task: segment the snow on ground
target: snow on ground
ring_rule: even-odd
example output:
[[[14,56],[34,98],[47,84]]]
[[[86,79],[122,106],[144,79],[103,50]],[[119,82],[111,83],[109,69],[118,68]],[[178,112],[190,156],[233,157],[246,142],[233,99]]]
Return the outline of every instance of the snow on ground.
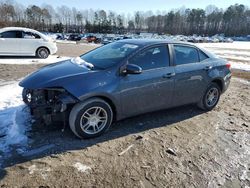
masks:
[[[85,172],[89,170],[91,170],[91,168],[90,167],[83,164],[79,162],[76,162],[73,166],[80,172],[84,173]]]
[[[250,71],[250,65],[245,63],[237,62],[228,61],[231,63],[231,68],[234,69],[248,71]]]
[[[11,145],[15,145],[19,147],[17,147],[17,152],[22,152],[28,141],[27,132],[30,128],[29,124],[30,118],[28,108],[27,109],[22,100],[22,88],[18,86],[17,82],[6,85],[0,86],[0,159],[2,158],[1,153],[5,155],[9,152]]]
[[[66,44],[77,44],[89,46],[100,46],[103,44],[96,43],[98,44],[94,43],[95,42],[90,43],[83,41],[75,41],[61,40],[56,40],[57,43]]]
[[[232,54],[234,55],[228,54],[221,54],[221,56],[218,52],[217,55],[223,58],[228,59],[234,61],[239,61],[249,63],[250,61],[250,57],[239,56]]]
[[[216,53],[216,54],[221,55],[231,55],[238,56],[249,57],[250,55],[250,51],[240,51],[232,50],[234,51],[230,50],[226,50],[220,49],[218,51],[218,49],[216,50],[212,50],[217,52]]]
[[[196,44],[201,47],[202,47],[215,54],[219,57],[226,59],[231,63],[233,69],[243,70],[246,71],[250,71],[250,42],[235,42],[231,43],[202,43]]]
[[[50,56],[46,59],[41,59],[29,57],[17,57],[19,58],[14,57],[10,58],[11,57],[1,58],[0,60],[0,64],[49,64],[54,63],[65,60],[70,59],[70,57],[59,57],[56,55],[52,55]]]
[[[98,46],[96,47],[102,46],[102,44],[90,43],[77,43],[84,46]]]
[[[56,43],[69,44],[76,44],[76,41],[60,40],[56,40]]]
[[[212,48],[227,49],[242,50],[249,50],[250,52],[250,42],[242,42],[236,41],[232,43],[199,43],[198,45],[205,48]]]

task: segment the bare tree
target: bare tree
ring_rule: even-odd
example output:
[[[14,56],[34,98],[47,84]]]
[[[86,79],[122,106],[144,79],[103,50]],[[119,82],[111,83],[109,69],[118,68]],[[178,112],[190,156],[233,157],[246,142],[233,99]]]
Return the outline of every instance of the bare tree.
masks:
[[[247,6],[240,4],[231,5],[225,10],[219,8],[214,5],[210,5],[203,9],[189,9],[185,7],[174,9],[168,12],[164,11],[157,11],[154,13],[151,11],[137,11],[132,15],[128,13],[126,16],[123,14],[118,14],[113,11],[87,9],[83,10],[73,7],[73,8],[63,5],[55,8],[50,5],[44,4],[42,6],[30,5],[27,7],[17,3],[13,0],[0,0],[0,27],[13,26],[20,26],[29,27],[43,31],[66,32],[82,32],[86,31],[91,32],[109,33],[142,32],[147,32],[163,34],[181,34],[190,35],[194,34],[207,35],[213,35],[219,33],[224,33],[228,36],[243,35],[248,35],[250,30],[250,11]]]

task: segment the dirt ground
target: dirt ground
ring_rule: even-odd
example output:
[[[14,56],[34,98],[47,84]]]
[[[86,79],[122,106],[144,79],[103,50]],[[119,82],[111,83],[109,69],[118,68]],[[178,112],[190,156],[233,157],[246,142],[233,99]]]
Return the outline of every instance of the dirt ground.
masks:
[[[24,77],[34,71],[43,66],[45,65],[43,64],[38,64],[18,65],[6,65],[0,64],[0,80],[5,81],[16,80],[20,78]],[[97,47],[98,47],[98,45],[74,44],[62,44],[58,43],[57,45],[58,47],[58,51],[56,55],[61,56],[63,56],[76,57],[89,51]],[[12,58],[10,57],[3,57],[6,58]],[[32,58],[34,57],[29,57]]]
[[[146,114],[114,123],[108,132],[102,136],[94,139],[82,140],[76,138],[67,126],[63,132],[61,124],[48,127],[41,125],[34,125],[29,133],[29,151],[23,155],[16,153],[4,160],[3,167],[0,171],[0,187],[130,187],[216,187],[227,187],[237,188],[250,186],[250,90],[249,73],[242,73],[247,80],[234,77],[228,90],[222,97],[217,107],[212,112],[205,112],[192,105]],[[0,80],[16,80],[37,69],[42,65],[0,65]],[[59,51],[59,55],[66,55],[72,48],[68,46]],[[78,46],[74,50],[75,56],[84,53]]]

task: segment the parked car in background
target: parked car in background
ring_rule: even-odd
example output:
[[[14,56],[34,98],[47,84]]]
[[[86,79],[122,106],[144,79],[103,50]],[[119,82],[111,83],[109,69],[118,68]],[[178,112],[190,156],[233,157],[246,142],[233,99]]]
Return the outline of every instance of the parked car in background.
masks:
[[[82,40],[86,41],[88,43],[100,43],[101,42],[101,38],[98,37],[94,35],[88,35],[82,38]]]
[[[19,85],[23,87],[23,100],[30,107],[30,111],[36,119],[42,119],[47,123],[58,120],[63,120],[65,125],[69,123],[71,129],[79,138],[88,138],[98,136],[105,132],[108,129],[112,122],[140,114],[187,104],[197,104],[202,110],[212,110],[217,104],[222,93],[226,91],[229,85],[231,76],[230,68],[230,64],[224,60],[218,58],[210,53],[191,44],[187,43],[162,40],[142,40],[122,40],[108,44],[87,53],[77,58],[46,66],[22,80]]]
[[[67,39],[67,40],[74,41],[80,41],[81,40],[81,36],[78,34],[70,34]]]
[[[114,42],[114,38],[112,37],[104,37],[101,43],[104,45]]]
[[[51,54],[55,54],[57,51],[57,47],[56,42],[52,39],[37,31],[32,29],[17,27],[8,27],[6,28],[0,29],[0,56],[35,56],[39,58],[46,58]]]
[[[57,33],[56,36],[56,40],[65,40],[65,38],[63,34],[59,33]]]

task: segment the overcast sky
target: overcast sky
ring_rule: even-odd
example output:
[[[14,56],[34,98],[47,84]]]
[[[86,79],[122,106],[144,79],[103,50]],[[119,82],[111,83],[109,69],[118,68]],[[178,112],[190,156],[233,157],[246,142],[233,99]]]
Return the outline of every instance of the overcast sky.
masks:
[[[69,7],[75,7],[79,9],[90,9],[88,8],[97,9],[112,10],[121,13],[133,13],[136,11],[145,11],[150,10],[154,12],[158,10],[163,11],[167,11],[185,6],[187,8],[204,8],[208,5],[215,5],[220,8],[226,8],[231,5],[237,3],[246,5],[250,7],[250,0],[16,0],[16,2],[20,3],[26,6],[31,4],[40,5],[45,4],[49,4],[55,7],[63,5],[67,5]]]

